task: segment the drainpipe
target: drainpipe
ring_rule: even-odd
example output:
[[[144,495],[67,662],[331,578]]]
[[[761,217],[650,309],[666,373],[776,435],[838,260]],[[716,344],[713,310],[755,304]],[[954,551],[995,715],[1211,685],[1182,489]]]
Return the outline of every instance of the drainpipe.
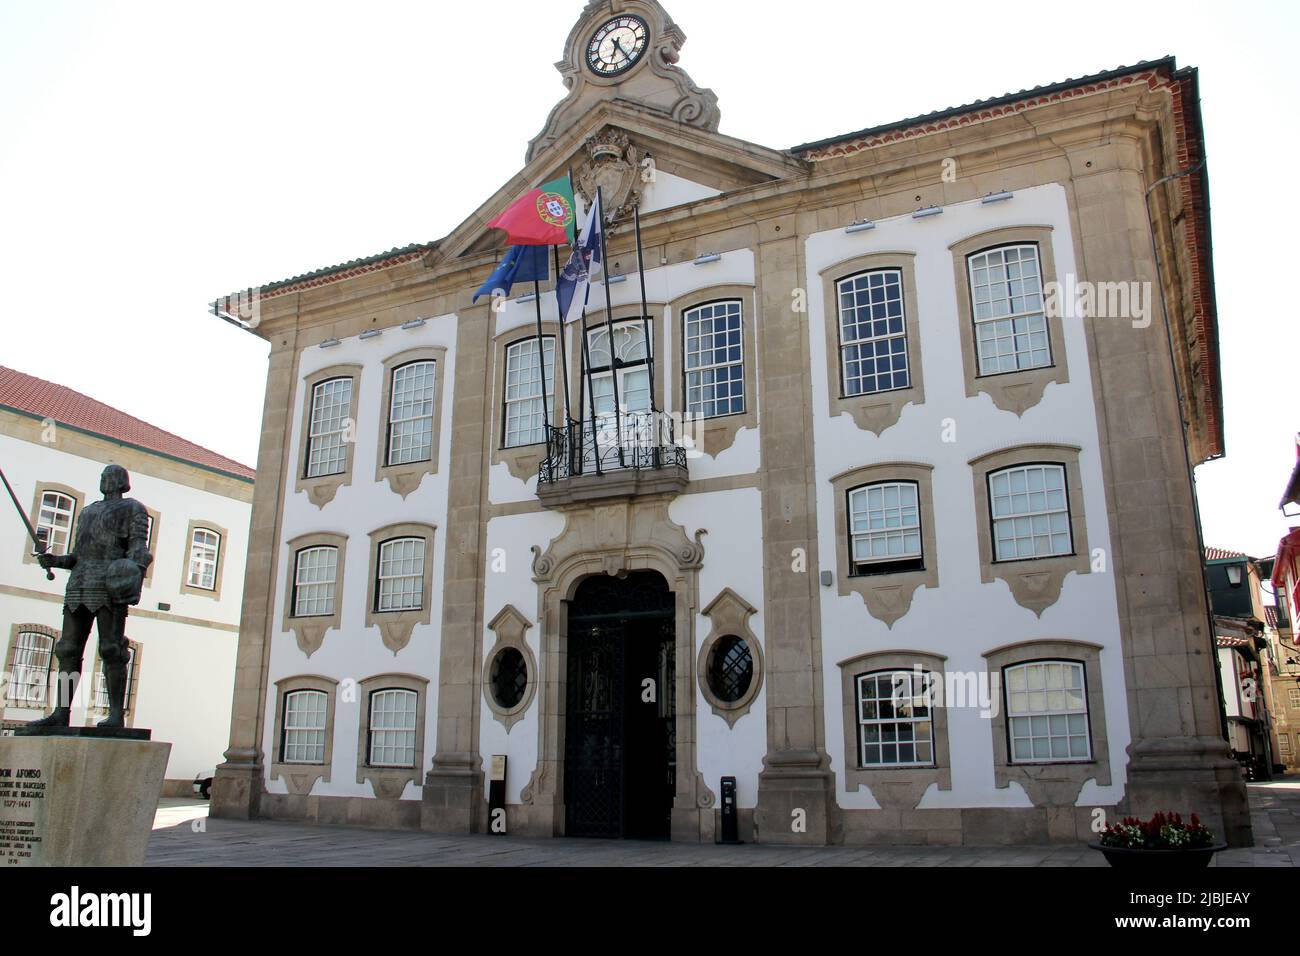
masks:
[[[1174,342],[1163,283],[1163,271],[1157,244],[1150,202],[1151,193],[1164,184],[1194,174],[1206,166],[1204,157],[1197,165],[1160,178],[1147,188],[1144,196],[1150,232],[1151,246],[1156,272],[1156,282],[1169,349],[1169,357],[1178,406],[1184,459],[1192,498],[1195,529],[1203,591],[1205,596],[1208,642],[1218,698],[1218,708],[1223,739],[1229,743],[1228,724],[1223,704],[1224,695],[1215,634],[1214,615],[1205,563],[1206,557],[1200,510],[1193,465],[1190,456],[1187,417],[1185,413],[1185,400],[1178,376],[1174,353]]]

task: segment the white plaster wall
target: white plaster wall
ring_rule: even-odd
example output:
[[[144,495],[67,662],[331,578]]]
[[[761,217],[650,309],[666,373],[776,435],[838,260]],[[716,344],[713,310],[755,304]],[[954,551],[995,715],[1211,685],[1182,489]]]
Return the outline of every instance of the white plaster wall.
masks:
[[[269,766],[275,753],[275,682],[291,675],[319,675],[354,683],[384,673],[407,673],[426,678],[423,772],[428,770],[436,743],[437,694],[445,562],[447,498],[456,356],[457,316],[445,315],[428,319],[422,327],[406,330],[394,327],[371,339],[349,338],[332,348],[309,347],[302,353],[291,412],[292,436],[288,450],[289,474],[275,570],[271,649],[263,744]],[[404,499],[373,477],[386,416],[381,408],[385,358],[410,349],[437,346],[448,350],[437,372],[442,398],[437,474],[426,475],[421,485]],[[409,644],[396,654],[384,647],[378,629],[364,627],[370,567],[370,532],[391,523],[416,521],[435,525],[429,625],[415,625]],[[363,366],[354,396],[355,442],[352,480],[321,510],[292,488],[303,453],[304,378],[323,367],[355,362]],[[292,632],[280,630],[286,600],[285,585],[292,556],[286,542],[308,532],[332,532],[348,536],[342,592],[341,629],[327,631],[322,647],[308,659],[298,647]],[[345,693],[342,685],[335,703],[331,782],[317,781],[313,794],[373,796],[370,782],[356,783],[358,737],[364,695]],[[286,793],[283,780],[268,780],[269,792]],[[412,783],[403,797],[418,800],[422,788]]]
[[[134,726],[152,729],[154,739],[173,743],[166,774],[170,779],[191,779],[198,771],[213,771],[228,743],[237,636],[234,630],[183,622],[178,617],[237,628],[242,600],[250,503],[132,471],[130,495],[158,513],[153,548],[155,559],[137,609],[168,614],[166,621],[128,615],[127,638],[142,644]],[[18,516],[11,513],[0,522],[0,558],[6,590],[0,593],[0,638],[6,653],[12,624],[43,624],[59,631],[62,627],[62,597],[68,575],[60,570],[50,582],[36,564],[21,564],[21,556],[31,548]],[[61,450],[57,440],[49,445],[0,434],[0,460],[24,510],[30,509],[38,482],[53,482],[77,489],[83,496],[82,507],[100,499],[99,478],[106,463]],[[220,553],[221,598],[179,593],[188,560],[187,527],[191,519],[208,521],[228,530]],[[83,682],[87,692],[93,687],[91,667],[98,669],[97,636],[92,632],[83,660]],[[34,719],[39,713],[11,707],[4,709],[7,719]],[[85,709],[76,708],[73,722],[86,722]],[[171,612],[159,612],[158,603],[171,604]],[[0,507],[11,510],[6,494]]]
[[[722,194],[718,190],[655,168],[653,180],[644,186],[641,201],[641,213],[646,214],[662,209],[680,205]]]
[[[532,579],[533,544],[544,550],[564,530],[564,517],[556,511],[494,518],[488,523],[484,605],[484,627],[482,639],[484,682],[488,676],[489,659],[496,640],[495,633],[486,626],[509,604],[532,623],[524,637],[538,667],[544,668],[541,644],[538,586]],[[480,745],[486,767],[492,754],[507,755],[506,802],[521,803],[520,794],[537,765],[539,738],[540,686],[534,686],[532,700],[523,715],[508,730],[483,700],[480,713]],[[485,773],[484,794],[486,800],[490,781]],[[537,682],[539,675],[531,672],[529,680]]]
[[[749,627],[763,648],[766,665],[761,494],[755,487],[702,494],[690,494],[677,498],[670,507],[669,514],[693,538],[697,529],[708,529],[703,541],[705,556],[699,576],[699,601],[695,622],[695,660],[711,628],[709,618],[699,613],[727,586],[758,610],[748,618]],[[766,679],[746,712],[731,728],[723,718],[715,714],[700,690],[698,673],[694,689],[697,720],[697,750],[700,773],[716,797],[720,797],[720,778],[726,774],[737,778],[737,807],[746,808],[757,806],[758,777],[767,748]]]
[[[1129,731],[1114,580],[1109,573],[1069,574],[1059,600],[1039,618],[1015,602],[1005,582],[981,584],[975,506],[970,458],[1002,447],[1046,441],[1078,445],[1089,548],[1104,550],[1109,568],[1110,540],[1087,343],[1081,318],[1064,320],[1064,340],[1070,382],[1049,385],[1041,402],[1021,416],[998,410],[986,395],[966,398],[960,344],[967,332],[959,318],[950,245],[986,230],[1015,225],[1050,225],[1053,229],[1053,251],[1059,280],[1076,270],[1065,191],[1055,184],[1017,191],[1011,200],[985,206],[977,201],[947,206],[943,214],[916,221],[906,216],[878,222],[876,229],[849,235],[838,229],[810,236],[806,247],[820,567],[833,570],[839,560],[831,477],[847,469],[876,462],[913,461],[932,464],[939,588],[917,590],[910,612],[890,628],[869,614],[857,594],[840,598],[835,587],[820,589],[827,749],[837,773],[843,770],[845,736],[857,730],[842,726],[840,661],[870,650],[915,649],[946,656],[947,670],[985,671],[983,652],[1018,641],[1043,638],[1070,638],[1100,643],[1106,713],[1091,720],[1106,720],[1113,786],[1086,788],[1080,800],[1113,802],[1122,795]],[[821,322],[836,322],[834,303],[825,304],[820,271],[836,263],[868,253],[914,252],[926,404],[906,406],[899,422],[877,436],[857,428],[848,415],[829,416],[826,345]],[[921,807],[1025,806],[1029,799],[1017,785],[1000,791],[994,787],[992,732],[975,707],[949,710],[952,791],[929,790]],[[867,790],[848,793],[839,775],[839,802],[846,807],[875,807]],[[955,424],[957,441],[945,444],[940,437],[948,418]]]

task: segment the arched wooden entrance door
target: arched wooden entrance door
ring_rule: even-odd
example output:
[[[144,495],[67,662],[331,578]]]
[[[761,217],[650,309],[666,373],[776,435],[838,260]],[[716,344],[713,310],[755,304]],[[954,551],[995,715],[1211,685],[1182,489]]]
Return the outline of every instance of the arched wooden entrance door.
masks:
[[[567,693],[565,721],[565,799],[567,836],[668,839],[675,788],[675,598],[663,576],[654,571],[634,571],[623,577],[593,576],[580,583],[569,606],[567,636]]]

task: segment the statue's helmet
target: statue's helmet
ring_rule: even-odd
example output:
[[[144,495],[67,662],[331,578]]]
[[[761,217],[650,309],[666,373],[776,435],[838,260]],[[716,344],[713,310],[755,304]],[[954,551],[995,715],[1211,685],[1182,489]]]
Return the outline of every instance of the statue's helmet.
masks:
[[[101,476],[100,489],[102,494],[124,493],[130,490],[129,475],[125,468],[116,464],[109,464],[103,471]]]

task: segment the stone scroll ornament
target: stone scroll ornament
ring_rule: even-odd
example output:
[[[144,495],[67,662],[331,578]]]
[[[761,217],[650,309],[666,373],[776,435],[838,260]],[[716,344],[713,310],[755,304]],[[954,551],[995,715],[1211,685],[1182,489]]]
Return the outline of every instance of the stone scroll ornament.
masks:
[[[72,547],[67,554],[54,555],[38,545],[38,562],[48,575],[52,568],[70,571],[65,593],[61,636],[54,648],[58,666],[55,706],[50,715],[26,725],[27,734],[56,732],[69,726],[71,702],[80,679],[85,646],[93,626],[97,631],[108,702],[108,717],[97,725],[106,730],[123,729],[129,646],[124,633],[128,607],[139,602],[145,572],[154,559],[148,550],[148,514],[144,504],[123,495],[130,490],[129,473],[119,465],[108,465],[102,472],[100,486],[104,499],[86,506],[77,522]]]

